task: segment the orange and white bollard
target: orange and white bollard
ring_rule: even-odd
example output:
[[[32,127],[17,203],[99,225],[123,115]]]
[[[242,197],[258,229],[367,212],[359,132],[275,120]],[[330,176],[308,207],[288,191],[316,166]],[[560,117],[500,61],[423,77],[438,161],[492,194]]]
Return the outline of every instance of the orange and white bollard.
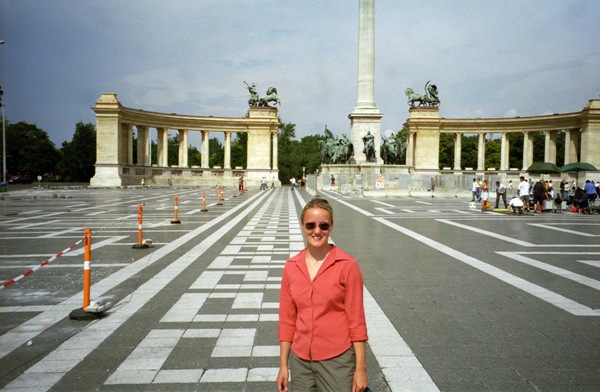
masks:
[[[222,205],[222,194],[221,187],[218,187],[217,190],[217,196],[218,194],[217,201],[217,205]]]
[[[84,310],[90,305],[91,277],[91,243],[92,245],[91,229],[87,228],[84,231],[84,237],[83,241],[84,245],[84,264],[83,287],[83,303],[82,310]]]
[[[91,256],[92,234],[91,229],[87,228],[84,231],[84,236],[83,240],[84,246],[84,262],[83,285],[83,304],[81,308],[74,309],[70,314],[68,318],[75,320],[92,320],[103,317],[105,311],[112,307],[112,303],[108,302],[97,302],[91,303]]]
[[[202,207],[201,211],[203,212],[207,212],[208,210],[206,204],[206,193],[207,192],[203,191],[202,196]]]
[[[178,195],[175,195],[175,199],[174,216],[174,220],[171,221],[171,224],[180,224],[181,222],[178,218]]]
[[[138,207],[138,243],[133,245],[132,248],[135,249],[145,249],[149,247],[149,245],[143,243],[143,231],[142,227],[143,217],[143,204],[139,204]]]

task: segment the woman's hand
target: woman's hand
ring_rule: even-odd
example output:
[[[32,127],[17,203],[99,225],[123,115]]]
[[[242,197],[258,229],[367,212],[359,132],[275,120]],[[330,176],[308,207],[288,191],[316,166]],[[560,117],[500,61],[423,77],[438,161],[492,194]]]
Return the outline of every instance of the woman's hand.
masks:
[[[362,392],[367,388],[368,384],[368,379],[366,370],[359,370],[357,369],[354,374],[353,380],[352,391],[353,392]]]
[[[280,367],[278,375],[276,381],[278,389],[278,392],[287,392],[288,390],[288,386],[289,372],[287,367]]]

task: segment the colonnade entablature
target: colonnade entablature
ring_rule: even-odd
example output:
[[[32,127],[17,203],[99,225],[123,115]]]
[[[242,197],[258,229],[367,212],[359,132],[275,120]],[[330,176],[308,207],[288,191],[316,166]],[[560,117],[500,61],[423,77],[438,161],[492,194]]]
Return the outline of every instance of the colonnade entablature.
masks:
[[[478,135],[478,157],[476,170],[481,171],[485,170],[485,137],[490,134],[500,134],[501,140],[500,171],[509,171],[510,135],[518,133],[523,134],[523,165],[519,169],[523,171],[533,163],[533,135],[538,132],[544,132],[545,139],[544,161],[556,163],[556,136],[558,132],[565,132],[565,163],[582,161],[600,167],[600,99],[591,99],[581,112],[525,117],[476,119],[455,119],[439,118],[439,107],[412,107],[409,112],[409,118],[404,125],[407,130],[407,142],[406,165],[417,171],[439,171],[439,142],[440,134],[454,134],[454,171],[461,171],[461,141],[463,135]]]
[[[263,177],[274,178],[278,184],[278,135],[279,123],[276,107],[250,107],[246,117],[236,118],[184,115],[172,113],[162,113],[129,108],[122,106],[115,93],[103,93],[93,109],[96,114],[96,156],[95,174],[90,183],[91,187],[115,187],[131,185],[139,185],[142,179],[148,184],[167,184],[168,178],[178,185],[213,185],[234,183],[241,175],[249,185],[259,184]],[[246,167],[231,168],[231,137],[232,133],[247,133]],[[224,161],[222,167],[214,168],[209,167],[209,138],[211,133],[222,133],[224,141]],[[189,132],[201,132],[201,166],[188,167]],[[178,164],[168,166],[168,130],[177,130],[179,138]],[[157,164],[152,165],[150,157],[150,132],[152,128],[156,129],[157,139]],[[135,161],[133,155],[134,127],[137,133],[137,152]]]

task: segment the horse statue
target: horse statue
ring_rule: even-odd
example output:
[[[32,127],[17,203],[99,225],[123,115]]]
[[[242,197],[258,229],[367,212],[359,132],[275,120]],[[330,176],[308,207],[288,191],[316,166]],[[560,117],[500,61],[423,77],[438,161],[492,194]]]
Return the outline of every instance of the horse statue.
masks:
[[[279,98],[277,96],[277,92],[276,88],[272,87],[270,87],[267,91],[265,96],[261,97],[259,101],[258,106],[269,106],[270,101],[275,103],[273,104],[277,104],[281,105]]]
[[[319,145],[322,163],[325,164],[330,163],[330,161],[332,157],[332,152],[328,143],[328,139],[327,141],[322,140],[318,140],[318,145]]]
[[[413,108],[418,101],[418,106],[425,106],[434,107],[439,106],[440,102],[438,94],[437,86],[432,84],[428,81],[425,86],[425,94],[417,94],[410,88],[405,89],[405,94],[408,98],[408,105]]]
[[[398,164],[398,153],[397,149],[396,140],[393,136],[385,140],[381,148],[381,157],[385,164],[391,165],[392,164]]]
[[[353,145],[351,141],[344,135],[341,138],[337,140],[334,146],[334,155],[331,161],[336,164],[347,164],[354,154]]]
[[[270,106],[269,103],[274,102],[274,104],[278,104],[281,105],[279,98],[277,96],[277,91],[275,87],[270,87],[267,91],[265,96],[261,97],[260,98],[256,90],[256,85],[253,83],[250,85],[244,81],[251,96],[248,101],[248,105],[252,107],[265,107]]]

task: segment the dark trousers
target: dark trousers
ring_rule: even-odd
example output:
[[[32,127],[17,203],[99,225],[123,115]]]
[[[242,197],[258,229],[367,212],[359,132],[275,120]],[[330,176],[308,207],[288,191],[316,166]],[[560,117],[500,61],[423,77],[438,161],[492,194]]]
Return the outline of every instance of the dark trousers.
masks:
[[[290,366],[291,378],[290,391],[295,392],[351,392],[356,363],[354,350],[352,347],[339,356],[327,360],[319,361],[309,361],[298,358],[293,351],[290,354]]]
[[[506,193],[507,192],[502,193],[496,193],[496,197],[495,208],[499,208],[499,204],[500,198],[502,198],[504,205],[505,208],[507,208]]]

